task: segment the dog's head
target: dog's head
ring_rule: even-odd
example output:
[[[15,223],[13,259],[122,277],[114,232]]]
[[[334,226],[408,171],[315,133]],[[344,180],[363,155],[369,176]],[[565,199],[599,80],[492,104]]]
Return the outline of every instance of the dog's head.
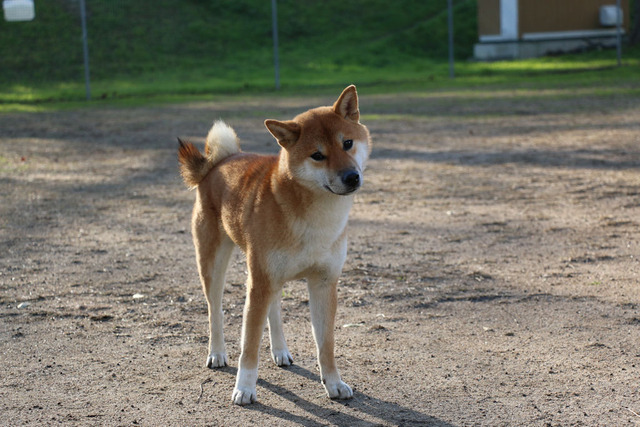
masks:
[[[309,189],[329,192],[338,195],[348,195],[356,191],[362,185],[362,175],[371,150],[370,136],[366,127],[359,122],[360,117],[356,87],[352,85],[345,89],[332,107],[321,107],[310,110],[289,121],[266,120],[265,125],[283,149],[281,154],[280,165],[290,177]]]

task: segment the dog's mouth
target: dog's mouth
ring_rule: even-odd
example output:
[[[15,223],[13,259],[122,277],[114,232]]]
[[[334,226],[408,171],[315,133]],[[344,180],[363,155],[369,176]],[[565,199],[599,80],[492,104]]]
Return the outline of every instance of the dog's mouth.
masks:
[[[324,188],[330,192],[336,195],[346,196],[347,195],[354,193],[360,187],[351,188],[344,192],[337,192],[332,189],[327,185],[325,185]]]

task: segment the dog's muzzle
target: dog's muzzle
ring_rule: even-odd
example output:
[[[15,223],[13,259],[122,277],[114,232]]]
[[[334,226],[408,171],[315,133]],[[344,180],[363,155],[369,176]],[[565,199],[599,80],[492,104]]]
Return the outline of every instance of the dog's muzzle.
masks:
[[[360,184],[361,184],[360,175],[357,171],[353,170],[347,170],[342,173],[342,182],[349,192],[354,191],[359,188]]]
[[[351,169],[343,171],[339,174],[339,185],[335,184],[325,185],[324,188],[330,192],[339,195],[348,195],[356,191],[360,187],[362,182],[361,179],[360,174],[357,170]]]
[[[357,170],[351,169],[342,171],[340,175],[343,190],[338,194],[345,195],[355,192],[359,188],[361,184],[361,179],[360,174]]]

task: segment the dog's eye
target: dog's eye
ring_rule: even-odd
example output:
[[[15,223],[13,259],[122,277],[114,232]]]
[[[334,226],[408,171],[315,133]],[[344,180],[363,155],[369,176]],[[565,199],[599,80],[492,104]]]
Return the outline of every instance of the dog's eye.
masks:
[[[353,144],[353,140],[349,139],[350,140],[345,140],[343,143],[343,148],[346,152],[347,151],[352,148]]]
[[[321,153],[322,152],[317,151],[311,155],[311,158],[316,161],[321,161],[327,158],[326,157],[326,156]]]

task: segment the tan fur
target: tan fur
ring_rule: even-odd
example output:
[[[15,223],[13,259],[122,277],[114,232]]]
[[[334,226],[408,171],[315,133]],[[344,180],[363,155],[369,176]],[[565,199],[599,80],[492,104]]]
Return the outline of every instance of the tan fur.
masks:
[[[347,87],[333,106],[312,109],[288,121],[266,120],[265,125],[283,148],[278,156],[265,156],[240,152],[235,134],[227,125],[215,123],[207,138],[206,157],[192,145],[181,141],[178,154],[182,175],[187,186],[198,189],[191,223],[200,277],[209,306],[210,338],[208,367],[226,366],[227,360],[222,331],[222,313],[221,302],[225,271],[234,243],[246,253],[248,266],[247,295],[243,319],[242,348],[233,400],[240,405],[255,401],[259,343],[268,318],[273,359],[279,366],[293,363],[282,333],[279,293],[285,281],[302,278],[307,279],[314,337],[316,341],[322,381],[330,398],[350,398],[353,392],[341,379],[335,363],[333,331],[337,297],[336,285],[346,256],[346,224],[353,194],[360,186],[362,173],[370,151],[369,132],[360,122],[356,86]]]
[[[179,144],[178,156],[181,174],[186,185],[190,188],[195,188],[218,162],[232,155],[241,151],[239,145],[236,135],[232,128],[220,121],[216,121],[207,135],[204,157],[191,142],[185,142],[178,138]]]
[[[178,138],[179,144],[178,158],[180,165],[180,169],[181,175],[186,185],[190,188],[195,188],[202,180],[210,170],[212,166],[202,154],[197,149],[191,142],[185,142]]]

